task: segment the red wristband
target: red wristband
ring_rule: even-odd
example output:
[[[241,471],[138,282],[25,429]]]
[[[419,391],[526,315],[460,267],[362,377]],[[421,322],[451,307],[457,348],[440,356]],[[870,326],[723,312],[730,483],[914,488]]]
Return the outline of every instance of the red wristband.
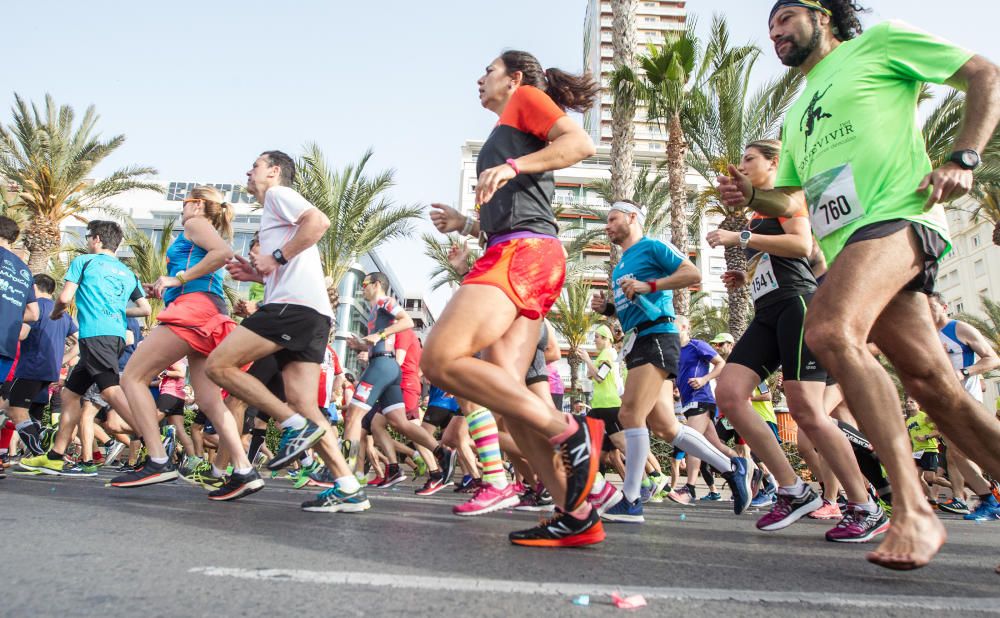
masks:
[[[651,288],[651,293],[657,291],[657,280],[653,279],[646,282]]]
[[[513,158],[509,158],[504,162],[507,164],[513,169],[516,175],[519,175],[520,173],[519,169],[514,159]]]

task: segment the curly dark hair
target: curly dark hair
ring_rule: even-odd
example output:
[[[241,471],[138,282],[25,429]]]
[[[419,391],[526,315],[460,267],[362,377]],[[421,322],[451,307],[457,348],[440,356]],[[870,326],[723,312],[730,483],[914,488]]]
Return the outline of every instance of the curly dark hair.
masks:
[[[832,12],[831,22],[834,36],[841,41],[851,40],[863,33],[863,27],[858,17],[858,13],[870,12],[871,9],[862,6],[852,0],[820,0],[820,3]]]

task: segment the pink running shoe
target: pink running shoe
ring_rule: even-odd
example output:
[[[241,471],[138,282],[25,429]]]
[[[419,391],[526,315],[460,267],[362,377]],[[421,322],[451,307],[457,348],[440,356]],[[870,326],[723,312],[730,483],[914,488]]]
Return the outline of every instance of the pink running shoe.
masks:
[[[519,496],[514,492],[513,486],[509,484],[503,489],[499,489],[492,485],[483,483],[470,500],[462,504],[453,507],[453,514],[460,516],[474,516],[493,512],[505,508],[510,508],[518,504],[520,500]]]
[[[623,499],[623,493],[607,481],[601,492],[592,493],[588,496],[588,500],[594,508],[598,511],[598,515],[604,515],[605,512]]]
[[[823,506],[809,514],[808,517],[815,519],[840,519],[844,517],[838,506],[827,500],[825,498]]]
[[[667,494],[667,497],[674,502],[684,505],[690,504],[694,498],[686,487],[682,487],[678,490],[673,490]]]
[[[850,504],[843,518],[835,527],[827,532],[825,536],[828,541],[848,543],[862,543],[872,539],[876,535],[884,533],[889,529],[890,523],[880,505],[874,512],[870,512],[856,505]]]

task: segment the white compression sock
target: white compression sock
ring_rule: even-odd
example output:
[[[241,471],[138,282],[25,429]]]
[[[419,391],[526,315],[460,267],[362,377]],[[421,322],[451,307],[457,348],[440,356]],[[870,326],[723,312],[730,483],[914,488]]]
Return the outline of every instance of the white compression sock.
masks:
[[[679,432],[672,443],[674,447],[684,451],[704,461],[720,472],[725,473],[732,469],[732,464],[730,460],[707,440],[703,435],[686,425],[682,425]]]
[[[298,414],[293,415],[284,421],[280,423],[281,427],[284,428],[300,429],[306,426],[306,419],[302,416]]]
[[[640,495],[640,489],[650,448],[650,443],[648,429],[644,427],[624,429],[623,433],[626,441],[626,475],[623,488],[625,498],[632,502],[638,499]]]

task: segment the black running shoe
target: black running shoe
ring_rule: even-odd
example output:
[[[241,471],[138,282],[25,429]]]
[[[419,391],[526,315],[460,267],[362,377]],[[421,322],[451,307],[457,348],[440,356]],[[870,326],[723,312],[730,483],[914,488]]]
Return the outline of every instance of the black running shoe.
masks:
[[[455,485],[454,493],[469,493],[475,490],[479,480],[470,475],[466,475],[459,484]]]
[[[116,477],[111,480],[110,485],[114,487],[127,488],[138,487],[172,481],[178,478],[179,474],[173,463],[169,460],[162,464],[158,464],[148,459],[142,467]]]
[[[217,501],[227,501],[234,500],[249,495],[258,491],[264,486],[264,482],[258,473],[254,468],[248,474],[241,474],[233,472],[222,486],[208,494],[209,499]]]
[[[588,499],[599,465],[601,445],[604,434],[604,421],[588,417],[577,421],[577,430],[561,444],[557,448],[560,452],[567,477],[566,503],[562,506],[567,511],[574,511]],[[567,414],[567,418],[573,420],[571,416]]]
[[[455,470],[457,462],[457,451],[447,448],[442,445],[437,448],[434,453],[441,473],[442,482],[446,483],[450,481]]]
[[[45,453],[47,449],[43,448],[41,427],[32,422],[17,431],[19,438],[32,455],[39,455]]]
[[[596,509],[591,509],[590,514],[582,520],[576,518],[562,511],[558,511],[553,518],[542,522],[534,528],[510,533],[509,538],[510,542],[518,545],[540,547],[567,547],[589,545],[599,543],[605,539],[605,533],[599,516]]]

